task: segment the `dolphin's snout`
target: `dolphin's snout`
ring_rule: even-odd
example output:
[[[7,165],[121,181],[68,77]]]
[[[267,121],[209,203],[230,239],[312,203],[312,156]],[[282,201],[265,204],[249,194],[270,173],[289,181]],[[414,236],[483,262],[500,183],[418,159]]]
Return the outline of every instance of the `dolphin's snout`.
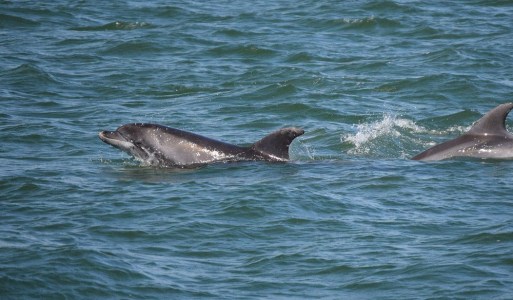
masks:
[[[101,140],[106,143],[111,144],[118,142],[127,142],[127,140],[117,131],[100,131],[98,135]]]
[[[101,140],[104,141],[115,138],[114,133],[115,132],[109,131],[100,131],[98,135]]]
[[[99,132],[99,138],[112,139],[124,139],[124,137],[117,131],[103,131]]]
[[[101,140],[105,143],[120,149],[124,151],[127,151],[133,147],[133,143],[127,139],[117,131],[101,131],[98,135]]]

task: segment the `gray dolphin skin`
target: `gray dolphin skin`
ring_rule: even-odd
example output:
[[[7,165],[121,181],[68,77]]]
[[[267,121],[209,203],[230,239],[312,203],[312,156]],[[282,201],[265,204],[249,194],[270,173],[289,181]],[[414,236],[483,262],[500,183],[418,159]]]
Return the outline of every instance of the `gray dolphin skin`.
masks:
[[[252,160],[275,161],[289,161],[289,144],[297,137],[303,134],[304,130],[294,127],[281,129],[270,134],[248,147],[244,147],[233,145],[184,131],[156,124],[135,123],[123,125],[114,131],[103,131],[99,133],[99,138],[106,143],[128,153],[147,165],[184,168],[193,167],[215,162],[248,161]]]
[[[469,157],[485,159],[513,159],[513,135],[506,130],[505,121],[508,114],[513,108],[513,103],[505,103],[491,110],[475,123],[468,132],[457,138],[437,145],[413,157],[412,160],[422,160],[426,161],[441,160],[460,157]]]

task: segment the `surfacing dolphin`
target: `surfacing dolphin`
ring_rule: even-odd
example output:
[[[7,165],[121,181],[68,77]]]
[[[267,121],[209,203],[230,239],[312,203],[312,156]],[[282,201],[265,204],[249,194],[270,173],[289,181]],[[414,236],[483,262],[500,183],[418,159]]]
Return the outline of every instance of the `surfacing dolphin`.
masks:
[[[114,131],[103,131],[99,133],[99,138],[104,142],[130,154],[145,164],[154,166],[177,167],[181,168],[198,166],[215,162],[249,161],[253,160],[276,161],[289,161],[289,144],[297,137],[305,132],[301,129],[292,127],[281,129],[270,134],[248,147],[244,147],[233,145],[184,131],[156,124],[135,123],[123,125]]]
[[[469,157],[487,159],[485,158],[504,159],[513,159],[513,135],[507,131],[505,124],[505,120],[508,114],[513,108],[513,103],[506,103],[496,107],[490,111],[475,123],[468,132],[457,138],[435,146],[413,157],[412,160],[440,160],[459,157]]]

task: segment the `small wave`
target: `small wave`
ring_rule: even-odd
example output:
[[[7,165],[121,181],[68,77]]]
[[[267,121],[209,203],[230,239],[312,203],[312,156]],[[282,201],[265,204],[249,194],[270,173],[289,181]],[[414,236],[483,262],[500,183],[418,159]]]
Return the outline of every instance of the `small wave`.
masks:
[[[395,158],[399,152],[401,157],[406,157],[412,154],[407,150],[418,144],[412,134],[413,133],[426,132],[427,130],[423,127],[410,120],[396,117],[391,115],[384,115],[383,119],[370,123],[360,124],[356,126],[356,133],[343,135],[341,138],[342,143],[348,146],[348,153],[354,155],[366,155]]]
[[[442,62],[447,61],[451,61],[453,62],[461,59],[460,55],[455,49],[451,48],[444,48],[442,49],[433,51],[429,51],[424,54],[423,55],[423,60],[427,63],[442,61]]]
[[[312,54],[302,51],[304,52],[294,53],[292,54],[287,57],[286,61],[290,63],[300,63],[309,62],[313,60],[314,58]]]
[[[419,10],[414,4],[408,5],[408,3],[402,3],[400,4],[395,1],[390,1],[387,0],[383,1],[372,1],[366,4],[364,4],[364,8],[368,11],[386,12],[387,13],[394,12],[402,14],[405,14],[419,12]]]
[[[295,85],[289,82],[280,82],[278,83],[272,84],[262,88],[262,89],[258,90],[256,94],[255,99],[270,99],[280,97],[287,95],[292,95],[296,93],[298,89]]]
[[[246,36],[249,34],[253,34],[246,31],[243,31],[231,28],[222,28],[224,29],[217,30],[216,33],[222,35],[230,37],[234,37],[234,38]]]
[[[474,83],[474,76],[468,75],[461,75],[446,73],[439,74],[435,74],[405,78],[389,81],[375,88],[376,91],[383,92],[395,92],[414,88],[419,90],[440,91],[447,93],[450,91],[476,91],[477,87]]]
[[[504,242],[508,242],[513,240],[513,232],[509,231],[504,232],[485,232],[474,234],[466,235],[455,241],[458,243],[473,244],[490,244]]]
[[[276,51],[271,49],[259,47],[259,46],[251,44],[246,45],[228,46],[221,46],[210,49],[209,52],[213,54],[218,56],[235,55],[239,55],[245,57],[264,57],[276,55]]]
[[[5,82],[13,84],[21,83],[25,84],[30,81],[37,82],[38,84],[45,83],[56,83],[59,81],[53,77],[53,76],[37,66],[32,64],[22,64],[12,69],[0,72],[0,79]]]
[[[425,133],[436,136],[449,135],[453,136],[456,135],[460,135],[468,131],[472,127],[472,123],[469,124],[469,120],[476,120],[483,116],[470,110],[464,110],[456,113],[429,118],[422,121],[423,124],[431,124],[432,127],[437,128],[425,132]],[[460,125],[462,124],[466,124],[468,125]]]
[[[315,26],[328,27],[339,27],[343,29],[348,29],[363,30],[367,29],[380,28],[393,28],[398,27],[402,24],[399,21],[391,19],[369,16],[371,17],[353,18],[339,18],[323,20],[318,20],[318,19],[310,21],[311,25]]]
[[[99,53],[110,55],[139,55],[145,53],[157,53],[161,51],[161,49],[155,43],[139,41],[127,41],[129,42],[124,42],[103,50]]]
[[[382,18],[377,18],[373,16],[370,17],[358,19],[343,19],[346,24],[350,25],[350,28],[363,28],[363,29],[376,26],[376,27],[391,28],[400,26],[400,22],[392,19]]]
[[[41,23],[27,19],[21,17],[3,14],[0,13],[0,28],[24,27],[35,26],[37,26]]]
[[[376,91],[385,92],[394,92],[409,88],[418,87],[434,86],[439,84],[443,84],[443,80],[447,80],[451,75],[442,74],[438,75],[430,75],[405,78],[400,79],[391,81],[383,84],[375,88]]]
[[[75,27],[71,28],[71,30],[80,31],[99,31],[120,30],[127,30],[142,29],[153,28],[154,26],[149,23],[143,22],[130,22],[116,21],[104,25],[96,26],[91,26]]]
[[[409,34],[409,35],[416,36],[420,39],[433,40],[433,39],[452,40],[464,39],[471,38],[475,38],[479,37],[478,33],[474,30],[468,30],[463,28],[443,27],[435,27],[422,24],[423,25],[413,26]]]

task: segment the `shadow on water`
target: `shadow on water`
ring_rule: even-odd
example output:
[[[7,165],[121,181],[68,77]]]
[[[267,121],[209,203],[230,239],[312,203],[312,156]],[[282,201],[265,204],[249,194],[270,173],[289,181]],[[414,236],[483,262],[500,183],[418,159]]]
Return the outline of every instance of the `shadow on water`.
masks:
[[[226,163],[222,162],[188,168],[159,167],[143,166],[134,161],[120,160],[115,160],[108,163],[102,162],[103,173],[124,182],[136,182],[153,183],[157,184],[164,183],[174,184],[195,183],[238,185],[252,184],[259,181],[266,181],[284,177],[292,176],[300,170],[302,164],[293,162],[286,163],[280,162],[263,162],[259,161],[233,162]]]

